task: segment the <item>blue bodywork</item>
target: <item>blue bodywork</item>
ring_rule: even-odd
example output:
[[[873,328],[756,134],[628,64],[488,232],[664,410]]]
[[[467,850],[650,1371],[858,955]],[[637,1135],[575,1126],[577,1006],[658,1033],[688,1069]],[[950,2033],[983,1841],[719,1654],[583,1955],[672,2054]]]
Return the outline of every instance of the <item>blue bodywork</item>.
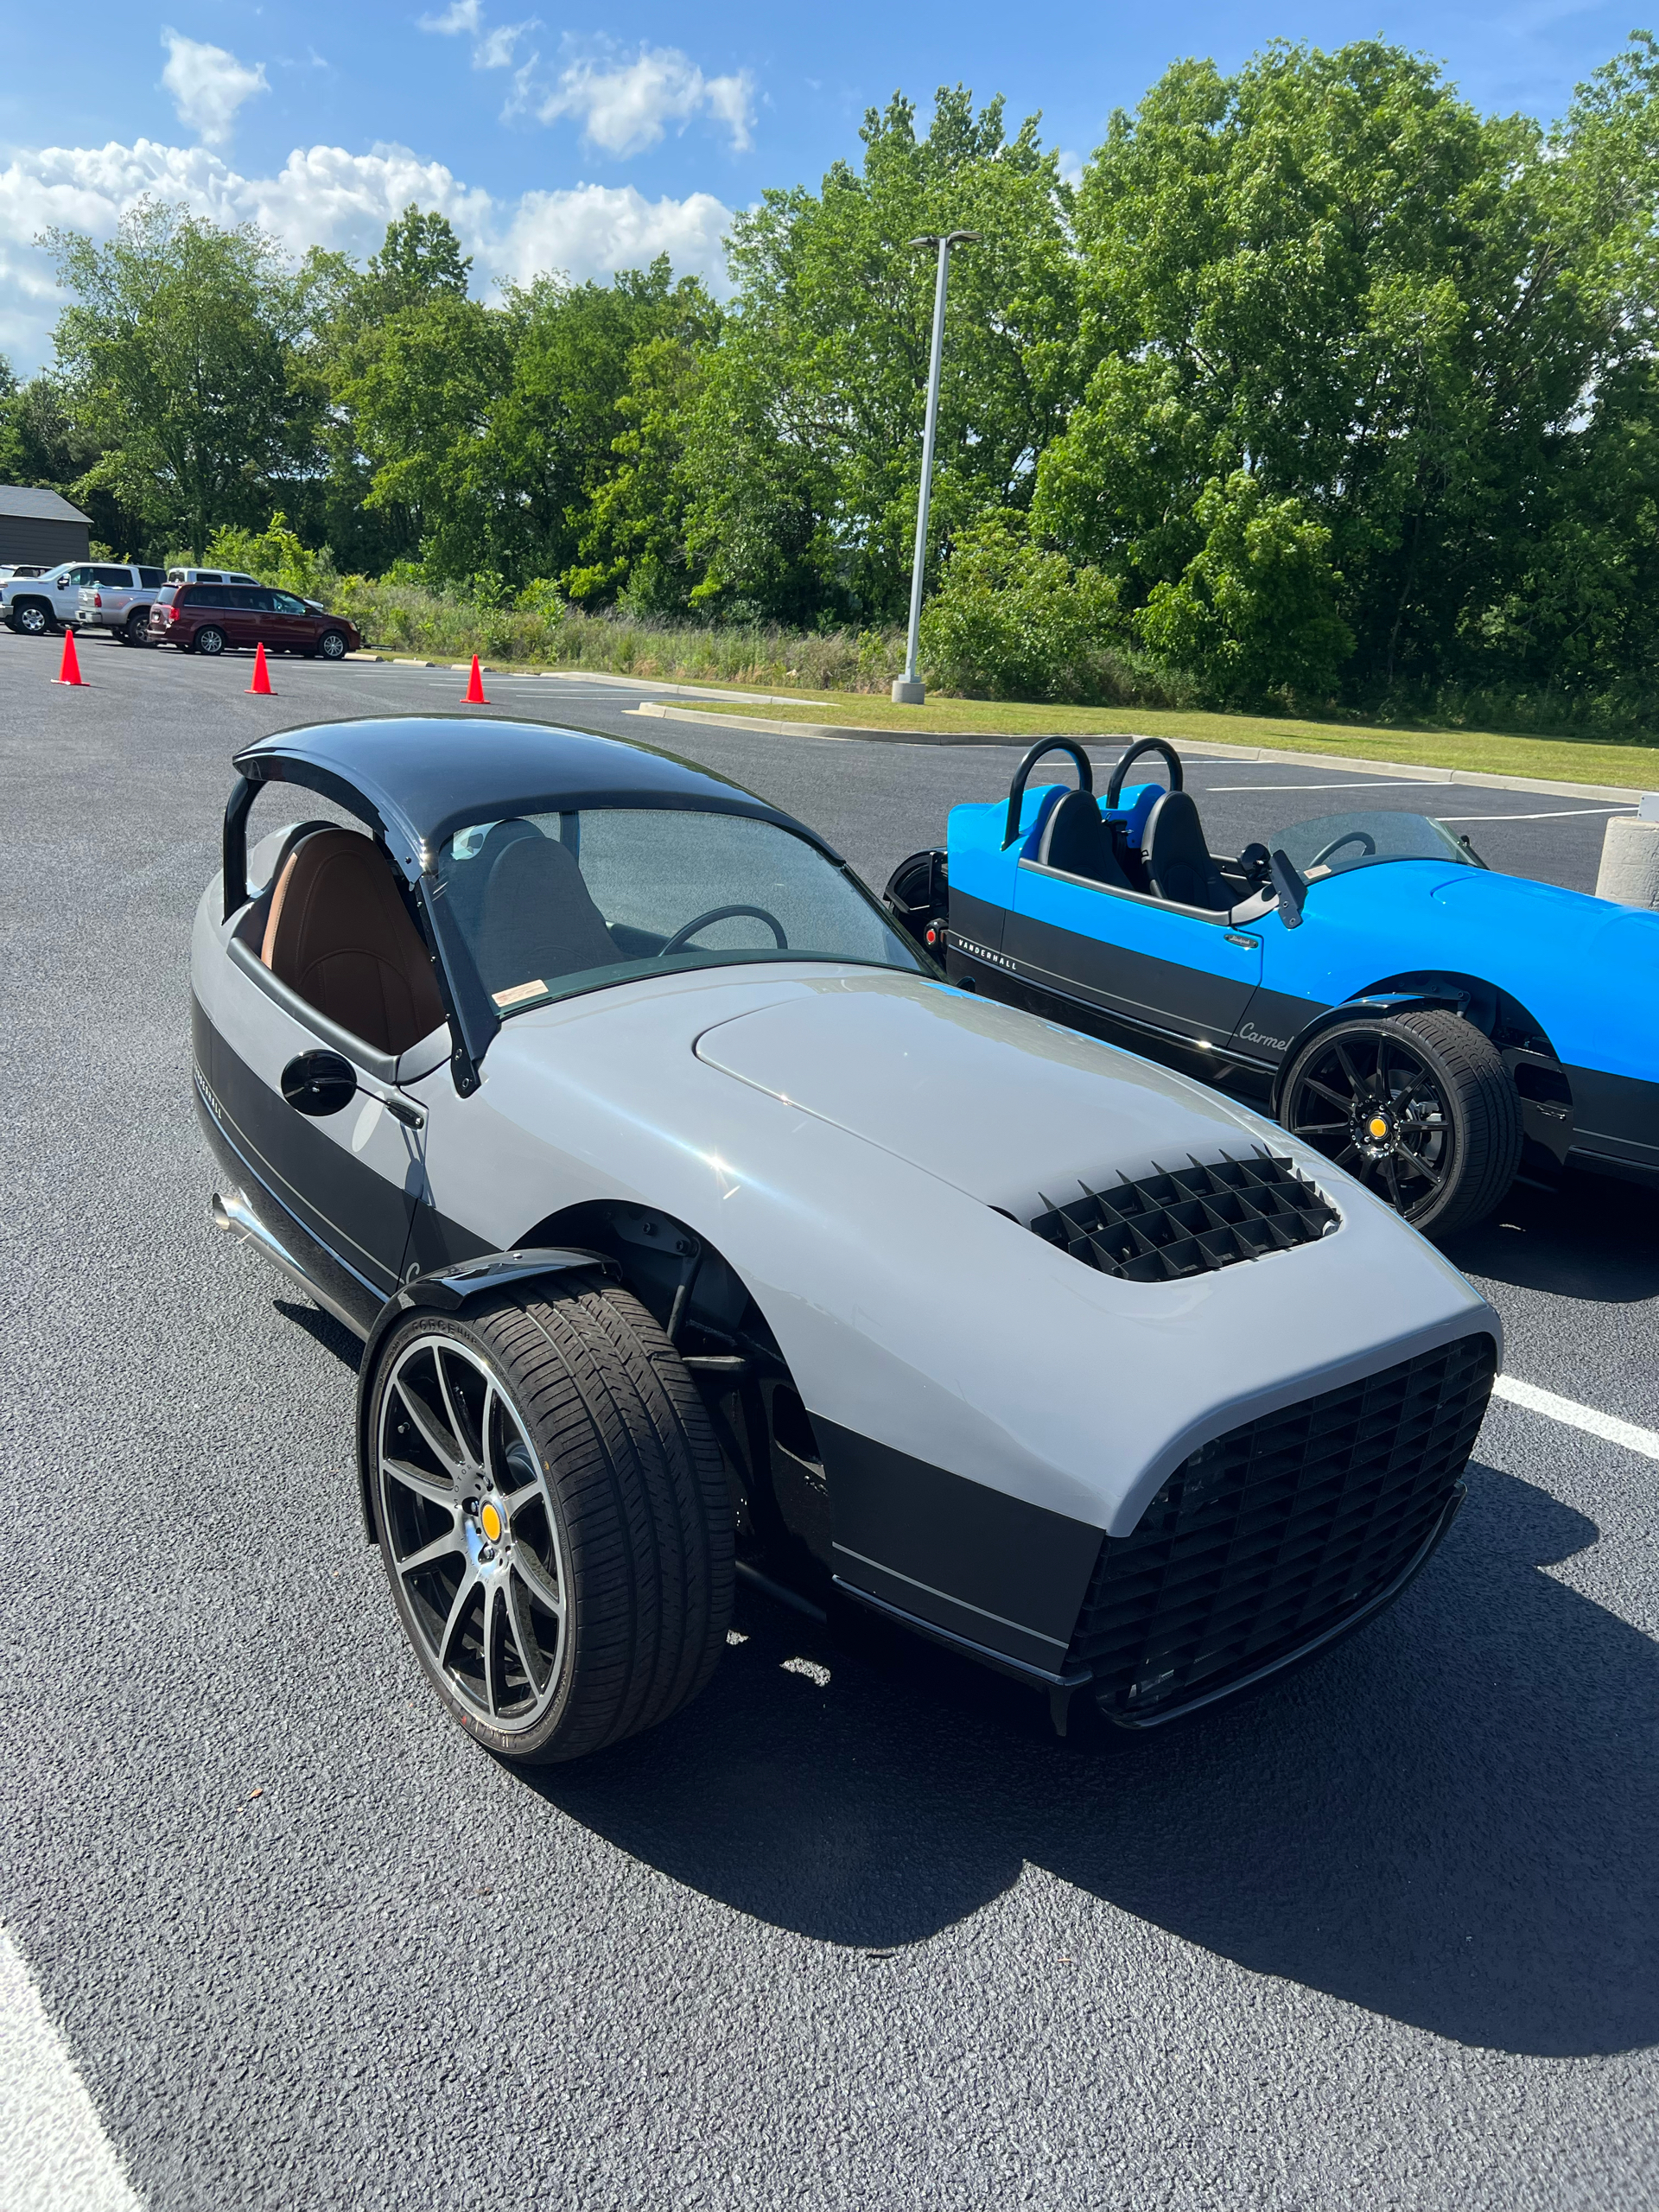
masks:
[[[1487,870],[1437,829],[1446,855],[1375,860],[1306,880],[1300,926],[1281,900],[1217,856],[1238,899],[1229,912],[1205,912],[1059,872],[1038,859],[1049,817],[1071,786],[1055,784],[1025,791],[1012,843],[1005,841],[1009,812],[1003,804],[958,805],[949,817],[947,966],[953,978],[1104,1033],[1278,1103],[1279,1077],[1335,1010],[1359,1002],[1449,1004],[1478,1025],[1502,1052],[1521,1095],[1529,1160],[1537,1171],[1573,1160],[1659,1181],[1659,915]],[[1100,810],[1132,865],[1160,785],[1124,789],[1116,807]]]

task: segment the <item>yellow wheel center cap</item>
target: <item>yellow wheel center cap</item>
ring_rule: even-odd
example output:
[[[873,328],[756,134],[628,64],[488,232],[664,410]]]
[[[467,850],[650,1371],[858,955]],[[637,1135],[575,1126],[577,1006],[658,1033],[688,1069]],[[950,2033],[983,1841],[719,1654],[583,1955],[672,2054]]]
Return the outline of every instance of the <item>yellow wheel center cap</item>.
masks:
[[[493,1543],[499,1541],[505,1526],[502,1516],[495,1504],[492,1502],[484,1504],[480,1516],[480,1525],[486,1538]]]
[[[1379,1141],[1386,1139],[1389,1133],[1389,1124],[1385,1118],[1379,1115],[1372,1117],[1368,1125],[1369,1132],[1372,1138]]]

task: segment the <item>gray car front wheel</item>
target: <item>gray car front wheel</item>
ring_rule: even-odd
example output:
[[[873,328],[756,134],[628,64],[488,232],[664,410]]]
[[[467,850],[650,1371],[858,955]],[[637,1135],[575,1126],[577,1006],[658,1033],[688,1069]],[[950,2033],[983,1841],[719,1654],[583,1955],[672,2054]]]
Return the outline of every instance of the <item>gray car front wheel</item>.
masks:
[[[376,1529],[395,1609],[423,1670],[453,1718],[495,1753],[525,1763],[570,1760],[664,1721],[703,1687],[723,1647],[732,1603],[734,1526],[719,1450],[696,1388],[665,1335],[638,1301],[607,1282],[578,1275],[533,1287],[458,1317],[416,1312],[389,1337],[372,1386],[370,1427]]]

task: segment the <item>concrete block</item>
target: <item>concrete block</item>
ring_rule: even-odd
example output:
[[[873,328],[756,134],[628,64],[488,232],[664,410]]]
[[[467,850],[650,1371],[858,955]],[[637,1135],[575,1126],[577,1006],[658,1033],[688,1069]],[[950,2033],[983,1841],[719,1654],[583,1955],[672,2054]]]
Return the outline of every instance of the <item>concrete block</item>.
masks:
[[[1597,896],[1617,903],[1659,910],[1659,819],[1615,816],[1607,823],[1597,885]]]

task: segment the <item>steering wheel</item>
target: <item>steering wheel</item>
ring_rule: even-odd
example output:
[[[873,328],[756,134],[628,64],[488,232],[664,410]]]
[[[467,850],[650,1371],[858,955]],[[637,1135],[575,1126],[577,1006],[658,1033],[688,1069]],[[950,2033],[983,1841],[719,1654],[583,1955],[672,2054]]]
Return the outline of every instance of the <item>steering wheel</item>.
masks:
[[[687,942],[702,929],[721,919],[737,917],[752,917],[765,922],[773,932],[777,950],[788,950],[788,941],[782,925],[769,911],[756,906],[738,904],[721,906],[707,912],[683,925],[663,945],[657,957],[664,958],[683,948]]]
[[[1081,744],[1067,739],[1041,740],[1028,751],[1017,768],[1010,788],[1002,849],[1006,850],[1019,836],[1022,803],[1028,777],[1036,763],[1052,751],[1067,753],[1077,766],[1080,790],[1093,793],[1093,766]]]
[[[1118,804],[1127,770],[1136,759],[1150,753],[1160,754],[1167,767],[1171,791],[1180,791],[1184,787],[1184,773],[1180,760],[1172,746],[1161,739],[1147,738],[1137,741],[1124,752],[1113,769],[1106,795],[1107,810],[1116,809]]]
[[[1310,869],[1325,864],[1332,855],[1349,843],[1359,842],[1363,855],[1374,855],[1376,850],[1376,841],[1371,835],[1362,829],[1356,829],[1342,835],[1327,844],[1309,864]]]

